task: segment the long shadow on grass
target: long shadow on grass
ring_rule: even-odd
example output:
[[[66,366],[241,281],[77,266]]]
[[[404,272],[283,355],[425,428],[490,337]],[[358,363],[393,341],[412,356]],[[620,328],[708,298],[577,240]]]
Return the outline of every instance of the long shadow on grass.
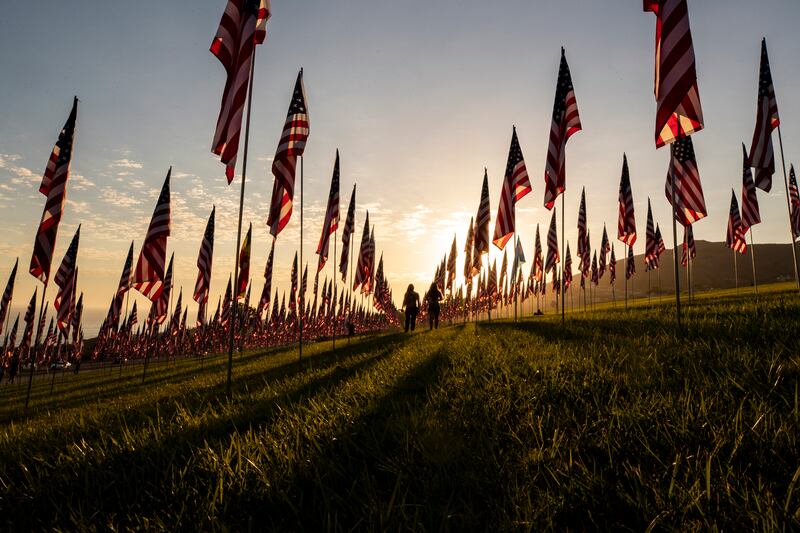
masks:
[[[410,526],[425,529],[451,529],[466,513],[481,512],[462,508],[460,493],[472,489],[451,484],[456,472],[472,466],[465,464],[457,429],[425,419],[432,414],[428,408],[432,390],[440,384],[449,362],[448,346],[444,344],[400,380],[369,410],[342,431],[323,439],[324,444],[314,446],[316,453],[310,457],[304,457],[295,476],[286,483],[271,487],[266,494],[239,494],[227,502],[224,519],[233,528],[244,525],[243,516],[259,529],[319,531],[334,529],[347,531],[360,528],[368,530],[401,530]]]
[[[145,389],[171,383],[176,383],[194,376],[214,374],[215,367],[207,365],[201,370],[200,366],[175,372],[162,368],[160,373],[148,378],[143,388],[141,381],[141,367],[138,373],[124,375],[121,383],[116,375],[106,380],[99,380],[80,385],[76,389],[87,391],[83,394],[73,394],[74,388],[61,389],[66,398],[56,394],[49,396],[49,384],[37,394],[32,394],[32,409],[36,412],[57,412],[64,409],[95,403],[108,398],[120,399],[127,394],[135,397]],[[234,391],[238,387],[251,387],[261,385],[264,379],[268,380],[292,376],[305,370],[310,365],[329,365],[338,361],[370,351],[387,343],[393,343],[403,338],[400,334],[375,337],[330,351],[322,352],[309,356],[301,362],[297,360],[276,366],[264,371],[254,370],[234,360]],[[203,387],[199,386],[192,387],[191,391],[213,396],[224,394],[225,390],[222,374],[226,367],[221,365],[216,369],[220,374],[220,382]],[[19,409],[6,418],[0,418],[0,423],[12,420],[23,420],[27,416]],[[251,359],[253,363],[257,356],[266,356],[286,352],[285,348],[281,350],[268,350],[256,353]],[[48,396],[46,403],[39,403],[44,396]],[[97,390],[100,386],[108,389]],[[247,373],[241,374],[244,369]]]
[[[381,340],[361,344],[358,350],[350,349],[346,361],[363,358],[348,366],[338,365],[334,355],[315,362],[314,369],[334,366],[330,373],[296,387],[284,391],[275,397],[243,405],[235,416],[217,419],[200,427],[184,429],[135,450],[97,458],[88,456],[78,472],[74,461],[51,466],[39,482],[22,490],[18,483],[29,478],[29,474],[19,469],[4,477],[5,497],[0,497],[14,511],[6,516],[10,525],[18,522],[18,527],[51,527],[60,523],[65,526],[75,525],[64,522],[79,502],[92,502],[91,513],[97,516],[153,516],[169,509],[172,502],[170,475],[183,466],[189,469],[192,451],[205,446],[214,447],[225,442],[240,428],[260,428],[272,422],[285,406],[314,395],[322,389],[334,386],[368,369],[394,353],[396,348],[408,337],[394,336],[394,342],[382,342],[383,347],[376,350],[374,344]],[[242,388],[247,381],[253,384],[262,383],[265,375],[281,373],[272,377],[286,378],[308,369],[306,362],[289,365],[237,381],[237,388]],[[163,403],[160,408],[152,406],[147,410],[154,414],[157,409],[162,417],[176,405]],[[59,436],[59,442],[77,442],[81,435]],[[11,465],[20,458],[3,458]],[[101,499],[96,492],[98,487],[104,487]],[[149,416],[140,413],[142,422],[150,420]],[[84,437],[90,442],[98,437]],[[28,469],[36,470],[35,464]]]

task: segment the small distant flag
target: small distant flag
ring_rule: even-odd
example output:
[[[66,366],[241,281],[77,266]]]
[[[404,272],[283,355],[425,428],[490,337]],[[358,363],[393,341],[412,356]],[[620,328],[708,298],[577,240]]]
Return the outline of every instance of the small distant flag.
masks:
[[[351,238],[355,230],[355,212],[356,190],[356,185],[354,184],[349,204],[342,237],[342,252],[340,258],[339,271],[342,276],[342,280],[346,282],[350,247]]]
[[[730,210],[726,236],[726,245],[735,251],[742,254],[746,253],[747,248],[740,216],[739,209],[734,190],[732,192]]]
[[[480,201],[479,206],[475,220],[474,231],[474,241],[472,257],[473,263],[472,274],[476,275],[480,273],[482,264],[482,255],[489,252],[489,243],[490,207],[488,180],[488,175],[485,167]]]
[[[329,248],[330,235],[334,233],[338,228],[339,218],[339,183],[340,179],[339,160],[339,151],[337,149],[327,206],[320,239],[316,252],[319,256],[317,272],[321,271],[324,267],[327,261]]]
[[[623,163],[619,191],[619,208],[618,231],[618,239],[628,246],[633,246],[637,239],[633,197],[626,154],[623,154]]]
[[[672,206],[672,182],[676,182],[675,195],[676,206],[674,206],[675,218],[684,226],[691,224],[707,216],[707,212],[701,183],[691,137],[684,137],[674,142],[671,146],[672,155],[671,160],[671,167],[668,173],[665,188],[665,195]]]
[[[761,222],[760,213],[756,190],[748,160],[748,156],[744,144],[742,144],[743,156],[743,175],[742,198],[742,223],[746,230],[755,225]]]
[[[549,273],[551,269],[555,269],[556,265],[560,262],[560,257],[558,247],[558,242],[556,220],[556,211],[553,209],[550,226],[547,239],[547,254],[544,269],[545,274]]]
[[[208,300],[212,270],[214,241],[215,223],[215,206],[214,206],[208,220],[198,255],[197,263],[198,271],[193,297],[194,301],[206,304]]]
[[[251,251],[252,229],[252,222],[242,243],[239,258],[239,264],[238,285],[236,293],[236,297],[237,301],[245,296],[250,276],[250,261]]]

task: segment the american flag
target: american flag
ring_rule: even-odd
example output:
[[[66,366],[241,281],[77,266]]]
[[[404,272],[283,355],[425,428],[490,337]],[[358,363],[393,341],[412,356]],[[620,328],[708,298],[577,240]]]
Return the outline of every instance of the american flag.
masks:
[[[353,290],[356,290],[361,284],[366,282],[367,275],[365,270],[368,266],[366,263],[370,237],[369,228],[369,214],[367,210],[359,250],[359,255],[357,259],[357,264],[356,271],[354,275],[353,286]]]
[[[554,208],[553,212],[547,238],[547,254],[544,269],[545,274],[549,273],[551,269],[555,269],[556,265],[560,262],[560,257],[558,247],[558,242],[556,220],[556,211]]]
[[[507,250],[504,250],[503,258],[499,275],[499,283],[501,286],[505,282],[508,268]]]
[[[116,329],[118,325],[125,293],[129,290],[130,286],[132,266],[133,242],[131,242],[127,256],[123,268],[117,290],[113,299],[109,315],[110,320],[108,325]]]
[[[691,137],[684,137],[674,142],[671,146],[672,155],[671,160],[671,167],[668,173],[665,188],[665,195],[672,206],[672,184],[673,178],[677,184],[675,192],[675,199],[677,204],[674,208],[676,219],[684,226],[691,224],[707,216],[706,206]]]
[[[558,77],[555,96],[544,178],[545,183],[544,200],[544,205],[548,210],[553,208],[556,198],[565,191],[566,183],[566,155],[565,151],[567,140],[575,133],[582,130],[577,104],[570,72],[565,56],[565,52],[562,47]]]
[[[745,239],[739,211],[738,203],[735,196],[735,191],[732,190],[732,194],[729,217],[726,236],[726,245],[735,251],[742,254],[746,253],[747,247]]]
[[[128,318],[127,329],[129,333],[136,324],[137,326],[138,320],[137,303],[135,300],[132,309]]]
[[[534,254],[532,273],[533,280],[540,284],[543,279],[544,273],[544,266],[543,253],[540,236],[540,228],[537,222],[536,232]]]
[[[283,131],[273,160],[272,171],[274,179],[271,203],[267,223],[270,228],[271,234],[276,237],[288,223],[292,213],[297,157],[302,156],[309,133],[309,122],[303,78],[302,68],[298,74]]]
[[[797,239],[800,234],[800,194],[798,191],[798,185],[793,165],[790,168],[789,180],[790,210],[790,219],[794,238]]]
[[[81,325],[83,306],[83,293],[81,293],[77,300],[77,302],[71,314],[72,342],[77,343],[79,334],[81,329]]]
[[[205,304],[208,300],[212,270],[214,241],[215,223],[215,206],[213,206],[212,211],[209,217],[201,244],[197,260],[198,274],[196,281],[193,298],[197,302]]]
[[[742,144],[743,156],[743,175],[742,198],[742,223],[746,231],[751,227],[761,222],[759,205],[758,203],[757,194],[750,167],[748,163],[748,156],[744,144]]]
[[[47,285],[49,278],[53,254],[55,247],[58,227],[62,217],[66,198],[66,187],[69,175],[73,147],[78,101],[75,96],[70,114],[60,133],[49,159],[40,187],[39,191],[47,197],[42,216],[36,237],[29,270],[32,275]]]
[[[35,317],[36,299],[38,290],[38,286],[34,292],[25,313],[24,318],[25,326],[20,346],[29,347],[31,341]]]
[[[222,308],[222,312],[220,316],[221,323],[223,327],[228,325],[231,317],[232,283],[231,275],[230,274],[224,297]],[[219,313],[219,304],[218,306],[218,315]]]
[[[49,302],[45,302],[45,304],[38,326],[35,338],[34,345],[38,345],[42,337],[44,325],[47,319],[47,315]],[[52,324],[52,317],[51,319],[51,326]]]
[[[628,252],[626,270],[626,279],[630,279],[636,272],[635,264],[635,260],[632,247],[628,247]],[[691,228],[691,226],[688,227]]]
[[[154,210],[148,230],[137,263],[131,286],[153,301],[157,300],[164,282],[167,242],[170,232],[171,225],[170,204],[170,185],[171,167],[170,167]]]
[[[567,289],[570,287],[572,280],[572,259],[570,250],[569,243],[566,243],[566,248],[564,264],[563,271],[564,284],[564,288]]]
[[[607,262],[607,255],[610,250],[610,245],[605,224],[604,223],[603,235],[602,233],[601,242],[599,260],[599,271],[598,276],[601,280],[606,270]]]
[[[616,260],[614,247],[612,242],[611,247],[610,261],[608,265],[610,279],[610,283],[613,285],[616,279]]]
[[[447,266],[447,279],[446,288],[452,292],[454,285],[456,274],[457,247],[456,238],[455,234],[452,243],[450,253],[448,257]]]
[[[523,156],[517,136],[515,126],[512,130],[512,136],[495,227],[493,242],[499,249],[503,249],[511,236],[515,231],[515,206],[516,202],[530,192],[532,188],[526,168]]]
[[[479,206],[475,220],[472,260],[473,260],[472,275],[476,275],[480,273],[482,265],[482,255],[489,252],[489,243],[490,207],[488,177],[487,171],[485,167],[480,201]]]
[[[302,276],[301,280],[299,298],[301,312],[305,312],[305,295],[307,291],[308,266],[306,262]]]
[[[269,306],[270,302],[274,258],[275,240],[273,240],[264,273],[265,283],[259,303],[259,319],[261,316],[261,312]]]
[[[342,251],[339,266],[339,271],[342,276],[342,280],[346,282],[347,276],[348,264],[350,249],[350,244],[351,238],[355,230],[355,212],[356,190],[356,185],[354,184],[348,208],[345,224],[343,229],[342,242]]]
[[[239,262],[238,285],[236,293],[237,301],[245,296],[250,276],[250,261],[251,251],[252,229],[252,222],[242,243],[239,258]]]
[[[648,270],[658,267],[658,250],[657,252],[658,243],[656,237],[655,229],[650,200],[648,197],[647,227],[646,236],[645,258],[644,258],[646,266]]]
[[[13,349],[16,343],[16,339],[17,335],[19,319],[19,314],[17,314],[14,324],[12,327],[10,335],[7,342],[5,346],[5,350]]]
[[[5,320],[8,315],[8,311],[12,301],[14,288],[18,265],[18,259],[17,259],[8,279],[7,284],[0,302],[0,329],[5,324]]]
[[[703,118],[697,83],[696,68],[686,0],[643,0],[644,12],[650,11],[656,15],[655,54],[655,96],[657,104],[655,128],[655,141],[658,148],[701,130],[703,126]]]
[[[57,303],[54,301],[54,306],[57,310],[57,320],[58,326],[61,331],[65,331],[69,327],[73,309],[75,304],[75,297],[78,273],[78,269],[76,266],[74,271],[65,284],[59,292],[61,298],[57,298]]]
[[[690,259],[693,260],[696,256],[696,246],[693,234],[693,230],[691,225],[689,225],[684,227],[684,237],[682,247],[682,254],[681,263],[683,266],[687,266]]]
[[[262,44],[266,36],[266,24],[271,15],[270,0],[228,0],[216,34],[210,48],[211,53],[222,63],[227,75],[213,142],[212,152],[220,156],[221,162],[226,165],[226,176],[229,184],[233,179],[241,130],[242,118],[250,79],[252,62],[255,51],[255,45]]]
[[[584,252],[580,266],[581,271],[584,278],[588,276],[589,274],[591,264],[590,262],[591,254],[590,233],[588,229],[585,233],[584,246]]]
[[[465,280],[469,287],[467,291],[471,291],[471,287],[473,280],[473,262],[472,255],[474,244],[474,219],[471,217],[465,241],[464,253],[465,251],[464,268],[463,272]],[[0,326],[3,324],[0,321]]]
[[[338,149],[337,149],[327,206],[320,239],[316,252],[319,256],[317,271],[322,270],[327,262],[329,247],[330,235],[334,233],[338,228],[339,218],[340,214],[339,209],[340,196],[339,192],[340,178],[340,162]]]
[[[76,269],[78,248],[80,239],[80,232],[81,226],[79,225],[56,273],[54,279],[55,284],[60,288],[54,300],[54,306],[56,310],[60,309],[62,300],[65,296],[70,281]]]
[[[294,310],[297,302],[298,280],[298,255],[295,251],[291,272],[291,291],[289,304],[289,308]]]
[[[596,287],[599,283],[598,270],[597,251],[595,250],[593,254],[591,266],[591,281]]]
[[[364,281],[361,286],[361,290],[362,294],[370,294],[374,288],[375,272],[375,253],[376,249],[375,242],[375,228],[373,224],[371,231],[366,252],[365,267],[365,276]]]
[[[588,252],[587,244],[588,240],[586,204],[585,193],[585,188],[583,188],[581,194],[581,198],[579,210],[577,227],[578,231],[577,252],[577,256],[582,259]]]
[[[659,260],[660,260],[660,257],[666,249],[664,241],[657,222],[655,231],[656,253]]]
[[[628,246],[633,246],[637,239],[633,197],[626,154],[623,154],[623,163],[619,191],[618,239]]]
[[[491,268],[489,272],[487,283],[487,294],[490,298],[490,302],[498,293],[497,273],[496,262],[496,258],[492,264]]]
[[[173,284],[172,280],[173,276],[173,266],[174,252],[170,259],[166,272],[163,284],[159,292],[158,298],[154,302],[155,314],[155,318],[159,324],[163,323],[167,316],[168,312],[169,302],[171,290]]]
[[[757,109],[757,117],[750,151],[749,166],[756,168],[755,186],[767,192],[771,191],[772,183],[772,176],[775,170],[774,154],[771,137],[772,131],[780,125],[778,111],[765,39],[762,38]]]

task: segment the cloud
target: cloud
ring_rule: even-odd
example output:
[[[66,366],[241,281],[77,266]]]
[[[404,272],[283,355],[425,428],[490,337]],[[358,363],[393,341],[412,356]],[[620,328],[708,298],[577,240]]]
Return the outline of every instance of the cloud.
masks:
[[[86,190],[90,188],[95,187],[95,183],[89,179],[82,175],[71,172],[69,180],[69,188],[75,190]]]
[[[142,204],[140,200],[134,197],[129,196],[119,192],[117,189],[107,187],[101,190],[100,198],[107,203],[117,207],[127,208]]]
[[[132,168],[139,169],[143,168],[143,164],[126,158],[122,159],[119,159],[112,162],[111,166],[119,168]]]

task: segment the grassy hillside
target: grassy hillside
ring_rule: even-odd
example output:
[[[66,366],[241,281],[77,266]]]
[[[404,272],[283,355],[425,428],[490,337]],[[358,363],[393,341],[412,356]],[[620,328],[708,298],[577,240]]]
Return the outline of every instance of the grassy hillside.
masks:
[[[18,408],[22,387],[0,386],[0,520],[7,529],[60,528],[247,529],[309,530],[486,529],[687,528],[768,529],[800,527],[800,379],[799,296],[789,289],[757,297],[708,296],[687,307],[685,331],[676,336],[671,306],[576,313],[563,329],[557,316],[455,327],[409,336],[399,334],[363,339],[333,353],[327,344],[313,346],[302,364],[291,351],[246,353],[235,368],[234,396],[224,398],[224,357],[211,358],[202,371],[194,360],[153,368],[148,384],[141,388],[138,373],[95,372],[61,384],[51,399],[48,382],[36,385],[34,412],[24,420]]]

